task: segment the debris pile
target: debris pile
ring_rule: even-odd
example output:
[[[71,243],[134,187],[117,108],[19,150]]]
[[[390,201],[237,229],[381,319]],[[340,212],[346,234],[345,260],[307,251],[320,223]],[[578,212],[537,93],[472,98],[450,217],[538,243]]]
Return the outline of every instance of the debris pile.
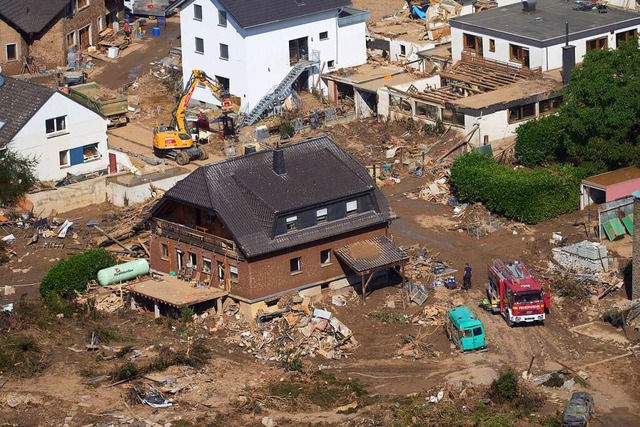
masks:
[[[553,257],[559,264],[568,269],[574,271],[607,272],[609,269],[609,260],[607,254],[607,247],[599,243],[585,240],[584,241],[570,245],[552,249]]]
[[[430,332],[419,332],[416,336],[412,335],[406,335],[402,336],[401,348],[398,349],[395,354],[397,358],[404,357],[411,357],[417,360],[427,356],[434,358],[439,358],[441,354],[439,351],[435,350],[435,346],[427,341],[428,339],[438,328]]]

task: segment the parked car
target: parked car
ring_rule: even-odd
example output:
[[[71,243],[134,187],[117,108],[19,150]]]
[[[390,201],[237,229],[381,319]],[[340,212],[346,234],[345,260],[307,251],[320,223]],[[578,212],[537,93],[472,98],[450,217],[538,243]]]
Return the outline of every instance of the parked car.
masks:
[[[574,392],[572,395],[563,413],[563,426],[578,427],[586,427],[588,424],[591,417],[594,412],[594,405],[593,398],[588,392]]]

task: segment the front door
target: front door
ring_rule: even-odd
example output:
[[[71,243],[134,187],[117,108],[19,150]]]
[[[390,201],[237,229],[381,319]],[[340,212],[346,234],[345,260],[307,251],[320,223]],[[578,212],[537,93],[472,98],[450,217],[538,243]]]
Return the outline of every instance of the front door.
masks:
[[[290,61],[290,65],[294,65],[302,59],[308,58],[308,37],[298,38],[300,39],[289,40]]]

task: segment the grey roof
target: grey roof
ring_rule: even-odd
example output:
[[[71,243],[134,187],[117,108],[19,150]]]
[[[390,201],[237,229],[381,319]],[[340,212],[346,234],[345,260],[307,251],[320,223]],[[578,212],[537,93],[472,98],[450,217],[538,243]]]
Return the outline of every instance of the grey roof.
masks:
[[[513,4],[469,15],[454,17],[449,20],[451,27],[478,33],[536,47],[544,47],[558,44],[564,42],[565,32],[565,22],[569,22],[570,40],[576,40],[582,38],[593,36],[628,27],[640,25],[640,13],[609,7],[604,14],[593,10],[587,11],[573,10],[574,4],[563,0],[537,0],[536,10],[532,12],[524,12],[520,3]]]
[[[54,90],[46,87],[5,76],[3,76],[4,80],[4,84],[0,87],[0,121],[5,123],[0,129],[0,147],[11,141],[20,130],[31,118],[47,101],[55,92]]]
[[[408,257],[402,250],[397,247],[385,236],[379,236],[374,238],[356,242],[345,246],[335,251],[337,256],[341,259],[353,270],[357,273],[363,273],[382,268],[405,263],[408,261]]]
[[[286,174],[278,175],[273,170],[273,151],[263,151],[200,167],[165,193],[164,200],[171,200],[192,205],[216,212],[244,253],[246,257],[252,257],[384,223],[390,221],[390,211],[386,199],[362,165],[325,135],[300,143],[288,144],[283,149]],[[274,236],[275,222],[279,215],[289,212],[293,212],[366,193],[372,193],[374,209],[344,218]],[[163,202],[156,207],[157,211]]]
[[[248,28],[275,22],[287,20],[348,6],[351,6],[351,0],[217,0],[233,17],[241,27]]]
[[[0,0],[0,17],[20,30],[25,33],[38,33],[43,29],[69,4],[69,0]]]

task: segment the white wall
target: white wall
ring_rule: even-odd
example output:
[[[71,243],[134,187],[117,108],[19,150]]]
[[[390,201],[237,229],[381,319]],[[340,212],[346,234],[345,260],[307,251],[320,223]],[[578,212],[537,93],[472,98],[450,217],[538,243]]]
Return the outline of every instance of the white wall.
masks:
[[[478,146],[483,145],[485,136],[488,136],[489,142],[491,142],[509,137],[514,135],[517,128],[522,124],[529,120],[525,120],[514,123],[508,123],[508,110],[502,110],[490,114],[482,115],[482,117],[476,117],[465,115],[465,134],[468,134],[476,123],[479,123],[479,128],[473,135],[470,141],[472,146]]]
[[[33,156],[37,160],[36,173],[37,178],[42,181],[59,180],[65,177],[67,173],[76,174],[82,174],[106,169],[108,165],[107,144],[107,120],[91,110],[72,100],[63,94],[56,92],[18,133],[9,144],[9,148],[27,156]],[[93,143],[97,143],[101,158],[72,166],[61,166],[59,152],[85,146]],[[66,130],[54,136],[46,135],[45,120],[66,115]]]
[[[131,186],[120,184],[117,179],[107,178],[106,183],[106,195],[107,201],[117,206],[129,206],[140,203],[150,199],[154,196],[151,185],[158,189],[166,191],[172,188],[179,181],[189,176],[189,172],[183,174],[172,176],[168,178],[160,179],[147,183],[143,183],[139,185]]]

